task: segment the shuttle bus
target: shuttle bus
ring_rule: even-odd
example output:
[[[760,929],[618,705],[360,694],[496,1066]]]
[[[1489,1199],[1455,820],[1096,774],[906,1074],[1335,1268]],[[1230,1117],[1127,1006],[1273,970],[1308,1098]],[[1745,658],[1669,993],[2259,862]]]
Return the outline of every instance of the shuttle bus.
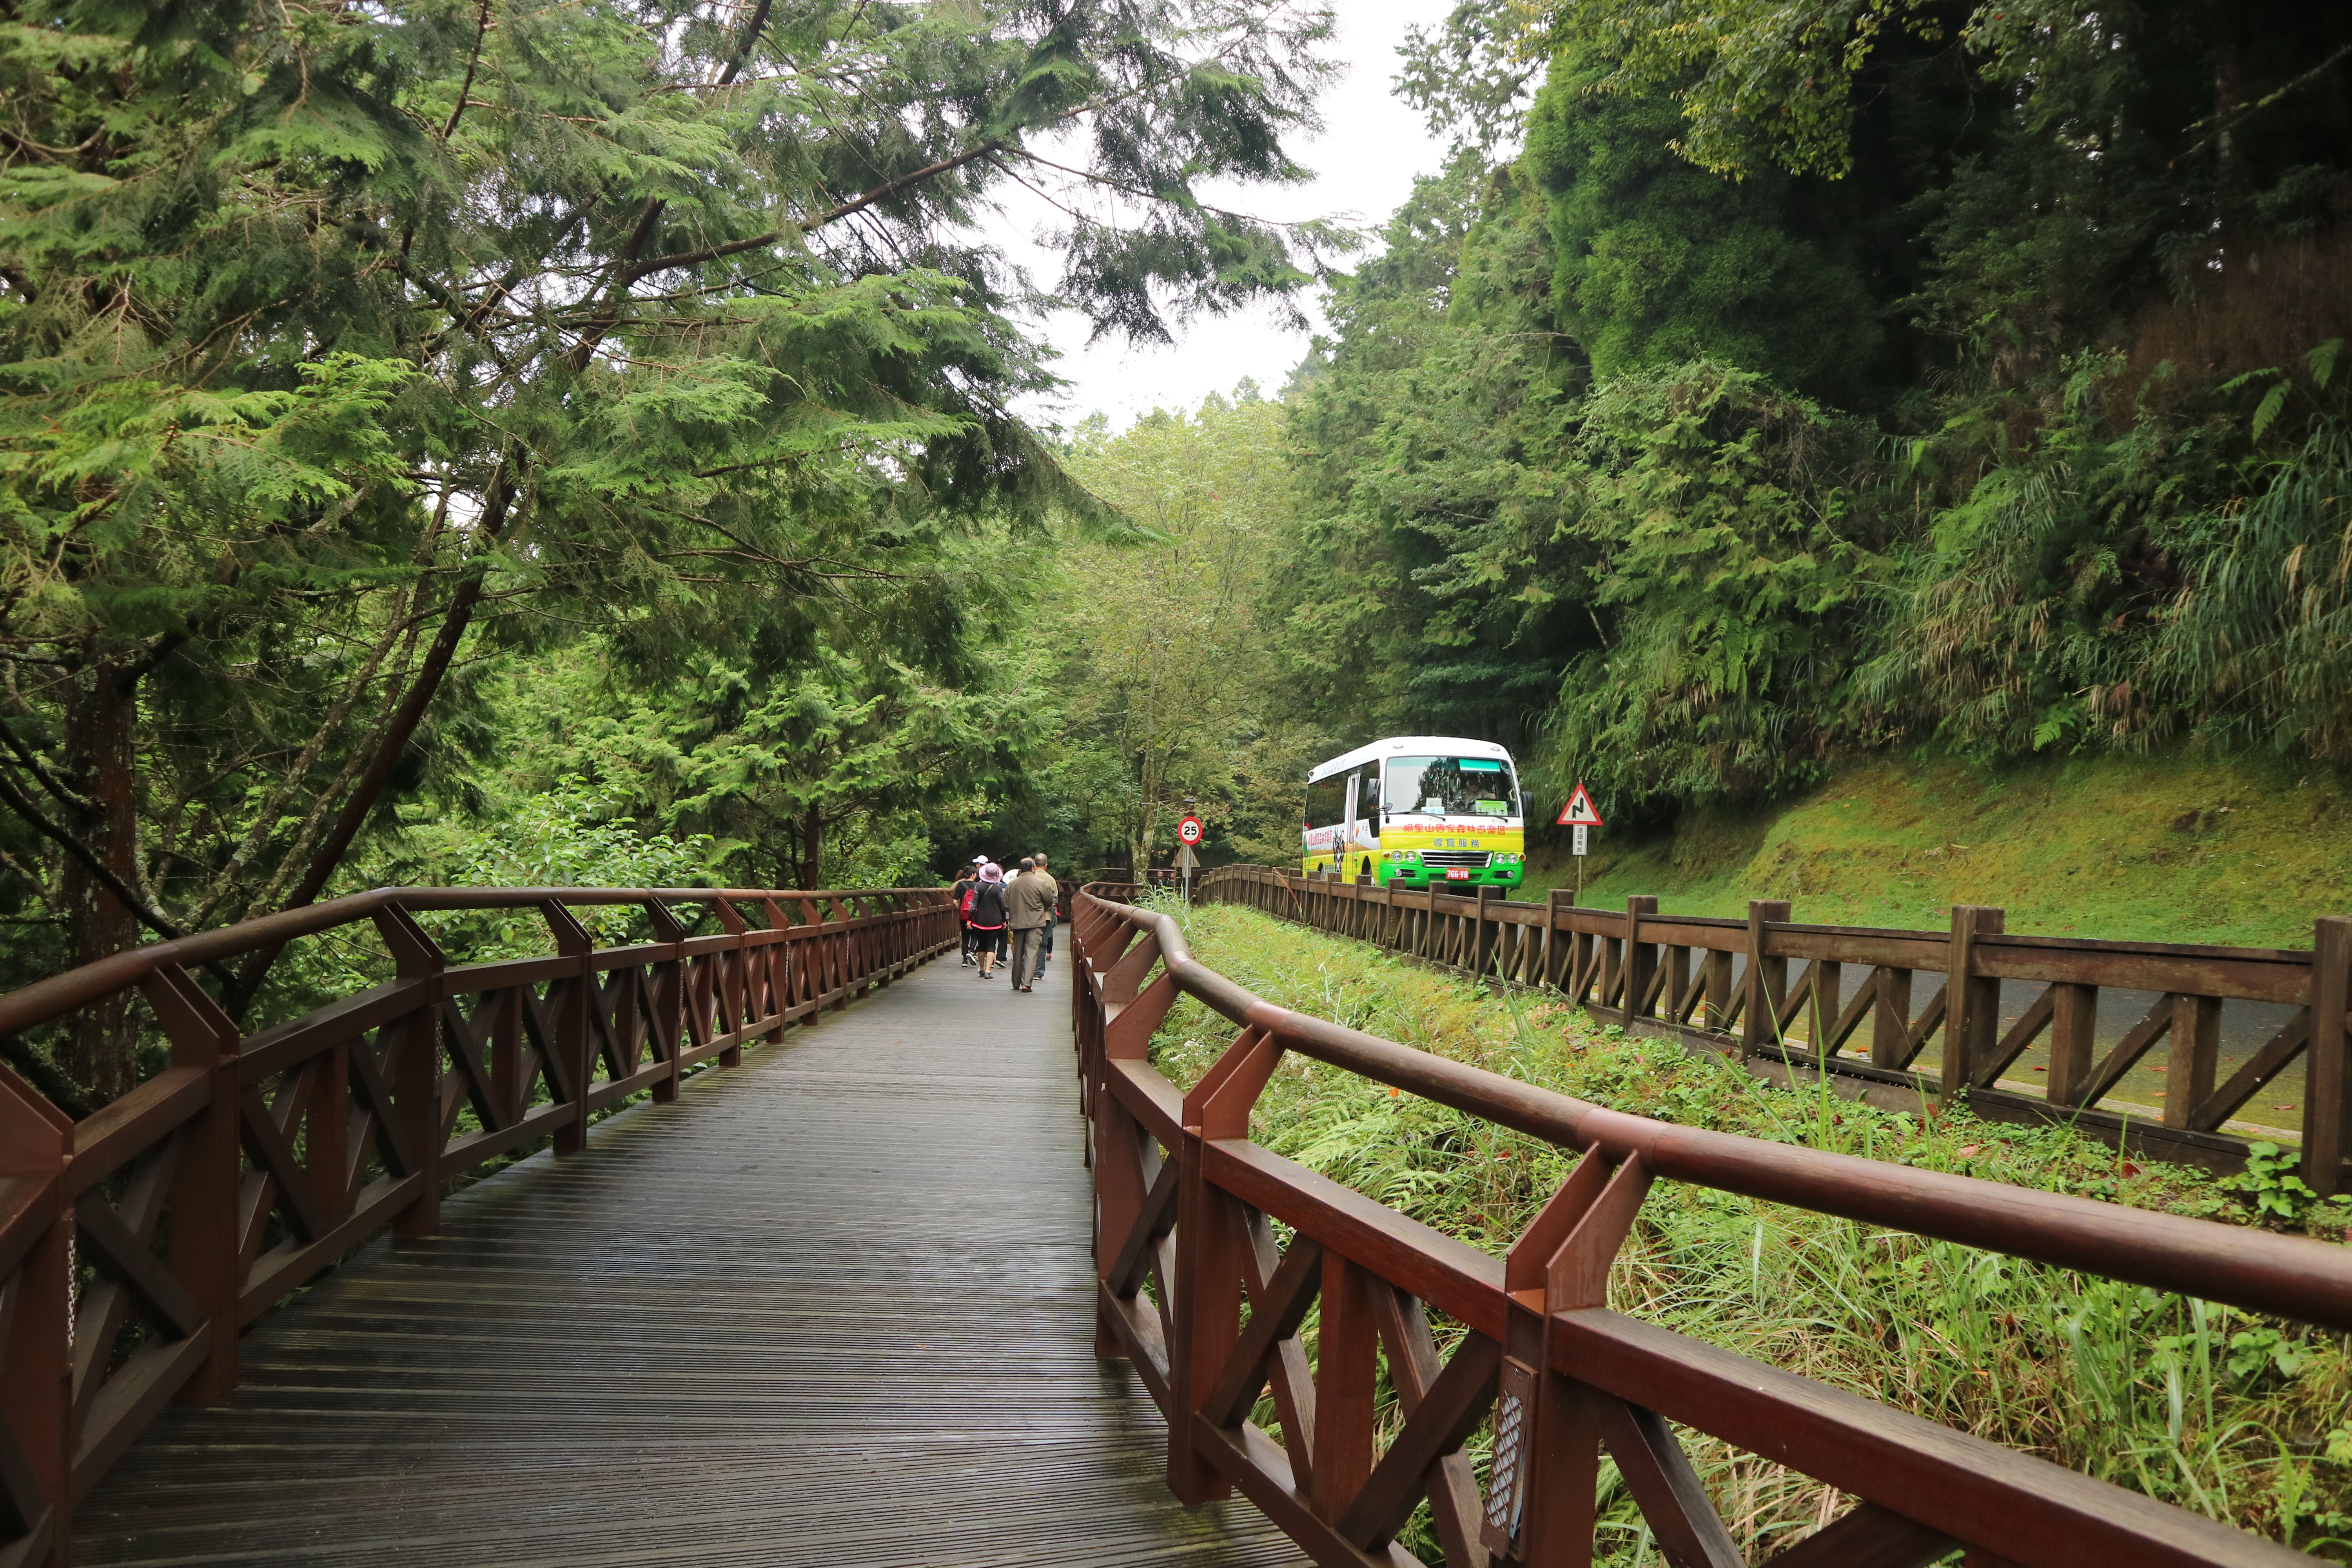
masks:
[[[1309,771],[1305,795],[1302,866],[1308,875],[1335,870],[1349,878],[1370,873],[1379,885],[1413,888],[1518,887],[1524,871],[1524,811],[1514,763],[1506,748],[1490,742],[1449,737],[1413,736],[1381,739],[1328,761]]]

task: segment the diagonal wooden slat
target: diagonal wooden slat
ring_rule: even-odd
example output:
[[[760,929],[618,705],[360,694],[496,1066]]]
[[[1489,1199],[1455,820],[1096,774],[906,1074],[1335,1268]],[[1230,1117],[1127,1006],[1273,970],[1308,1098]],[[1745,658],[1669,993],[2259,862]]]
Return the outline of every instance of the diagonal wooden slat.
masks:
[[[1371,1292],[1375,1317],[1401,1408],[1409,1420],[1414,1415],[1443,1366],[1422,1302],[1383,1280],[1376,1282]],[[1470,1457],[1458,1450],[1443,1455],[1425,1480],[1433,1521],[1447,1564],[1467,1568],[1486,1568],[1490,1555],[1478,1535],[1484,1509]]]
[[[1778,1033],[1784,1041],[1790,1024],[1808,1005],[1821,983],[1823,963],[1817,960],[1810,963],[1796,984],[1790,986],[1773,1012],[1773,1020]]]
[[[170,1325],[183,1338],[195,1333],[205,1321],[205,1310],[152,1252],[148,1237],[134,1229],[99,1193],[85,1194],[76,1205],[77,1241],[82,1261],[98,1266],[128,1288],[144,1311],[160,1326]]]
[[[1603,1440],[1665,1557],[1678,1568],[1746,1568],[1744,1561],[1669,1425],[1656,1413],[1593,1390],[1591,1397]]]
[[[1895,1060],[1890,1065],[1906,1068],[1918,1056],[1927,1042],[1944,1024],[1947,1009],[1947,995],[1940,990],[1925,1006],[1905,1034]]]
[[[2026,1048],[2049,1026],[2054,1016],[2059,985],[2047,985],[2038,998],[2000,1039],[1984,1061],[1975,1065],[1973,1081],[1977,1087],[1990,1087]]]
[[[2311,1034],[2311,1010],[2305,1006],[2284,1025],[2217,1090],[2191,1112],[2187,1126],[2195,1131],[2215,1131],[2249,1099],[2286,1067],[2307,1047]]]
[[[445,1000],[442,1033],[445,1049],[455,1068],[464,1104],[470,1104],[487,1130],[502,1131],[512,1122],[481,1058],[483,1041],[495,1024],[499,1000],[497,993],[480,995],[470,1017],[454,997]],[[454,1106],[446,1114],[454,1120]]]
[[[247,1150],[274,1188],[275,1203],[288,1209],[304,1241],[316,1241],[325,1235],[330,1223],[320,1211],[288,1135],[257,1089],[247,1087],[239,1095],[241,1133]],[[314,1058],[300,1070],[303,1092],[299,1098],[305,1100],[318,1058]],[[252,1216],[256,1224],[267,1216],[264,1213]]]
[[[2134,1064],[2170,1029],[2174,1016],[2174,994],[2168,993],[2158,995],[2150,1011],[2124,1036],[2095,1069],[2084,1085],[2080,1104],[2094,1105],[2114,1089]]]
[[[1302,1340],[1296,1332],[1279,1341],[1266,1364],[1267,1381],[1274,1397],[1295,1479],[1302,1489],[1312,1489],[1312,1441],[1316,1407],[1312,1373]],[[1267,1217],[1259,1210],[1242,1205],[1244,1246],[1242,1253],[1246,1294],[1255,1313],[1257,1302],[1269,1300],[1270,1282],[1284,1260]]]
[[[1816,1045],[1825,1054],[1834,1055],[1839,1052],[1864,1018],[1877,1004],[1882,990],[1875,973],[1857,989],[1854,995],[1827,1031],[1825,1039]]]
[[[1865,1503],[1788,1549],[1766,1560],[1760,1568],[1925,1568],[1938,1562],[1958,1543],[1949,1537],[1877,1505]]]
[[[394,1053],[414,1047],[410,1032],[428,1021],[427,1016],[420,1013],[389,1022],[377,1030],[377,1047],[371,1049],[355,1041],[349,1050],[353,1085],[372,1113],[373,1133],[394,1174],[414,1174],[420,1167],[418,1155],[401,1117],[395,1113],[394,1103],[383,1074]]]
[[[1268,1379],[1267,1363],[1280,1342],[1294,1335],[1314,1300],[1320,1279],[1322,1247],[1311,1238],[1299,1236],[1261,1292],[1251,1292],[1249,1322],[1202,1405],[1203,1414],[1217,1426],[1232,1426],[1245,1419]]]
[[[1340,1535],[1366,1549],[1386,1543],[1403,1525],[1426,1492],[1437,1490],[1439,1460],[1457,1452],[1484,1419],[1495,1398],[1501,1361],[1500,1346],[1495,1341],[1474,1331],[1465,1337],[1337,1524]]]
[[[1169,1234],[1176,1221],[1180,1184],[1179,1162],[1164,1161],[1144,1200],[1142,1209],[1126,1239],[1107,1279],[1115,1294],[1124,1297],[1133,1294],[1150,1260],[1154,1245]]]

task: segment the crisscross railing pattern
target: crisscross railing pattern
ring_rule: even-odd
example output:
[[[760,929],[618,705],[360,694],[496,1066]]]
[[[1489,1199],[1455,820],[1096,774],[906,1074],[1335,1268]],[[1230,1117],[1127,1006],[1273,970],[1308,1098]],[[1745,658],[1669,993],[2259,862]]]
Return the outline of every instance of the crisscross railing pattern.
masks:
[[[1661,914],[1656,898],[1631,897],[1622,911],[1571,906],[1558,891],[1543,905],[1373,886],[1235,865],[1206,872],[1197,892],[1202,900],[1239,903],[1461,969],[1551,990],[1634,1032],[1885,1086],[1905,1095],[1965,1096],[1980,1114],[2011,1120],[2060,1120],[2173,1159],[2235,1163],[2247,1145],[2224,1126],[2300,1061],[2302,1175],[2323,1194],[2352,1189],[2352,918],[2316,920],[2312,950],[2272,950],[2009,934],[2000,909],[1955,906],[1948,931],[1799,924],[1787,900],[1751,900],[1747,920]],[[2224,1009],[2246,1009],[2262,1018],[2260,1043],[2222,1077]],[[2158,1117],[2118,1104],[2127,1074],[2146,1064],[2162,1085],[2139,1090],[2162,1101]],[[2030,988],[2032,999],[2011,1018],[2001,1010],[2004,981]],[[2043,1074],[2038,1094],[2010,1080],[2011,1073]],[[2102,999],[2111,1026],[2127,997],[2129,1026],[2101,1028]],[[1916,1068],[1932,1043],[1938,1052],[1932,1075]]]
[[[128,992],[141,997],[171,1053],[167,1068],[79,1123],[0,1067],[0,1568],[67,1561],[73,1500],[89,1489],[168,1401],[213,1402],[237,1382],[237,1331],[379,1230],[432,1234],[446,1184],[545,1139],[562,1154],[583,1150],[594,1115],[638,1093],[667,1101],[701,1063],[736,1064],[746,1043],[775,1037],[955,944],[957,918],[942,890],[831,891],[560,889],[383,889],[126,952],[0,997],[0,1035],[28,1031]],[[394,978],[246,1037],[195,976],[231,959],[348,928],[375,931]],[[420,912],[535,910],[548,929],[549,953],[454,966],[416,917]],[[641,909],[653,941],[596,949],[575,910],[616,904]]]
[[[1451,1568],[1590,1563],[1601,1455],[1607,1451],[1668,1562],[1683,1568],[1735,1568],[1743,1559],[1683,1447],[1677,1426],[1705,1433],[1859,1499],[1858,1506],[1769,1560],[1773,1568],[1922,1568],[1964,1548],[1969,1568],[2311,1563],[2314,1559],[2239,1530],[1610,1310],[1609,1270],[1654,1183],[1681,1181],[2342,1330],[2352,1328],[2352,1252],[2324,1244],[1651,1121],[1618,1112],[1272,1005],[1193,961],[1177,922],[1103,886],[1076,900],[1075,1025],[1097,1203],[1097,1354],[1129,1361],[1168,1421],[1170,1484],[1189,1502],[1242,1491],[1321,1564],[1401,1568],[1416,1561],[1394,1539],[1424,1499]],[[1291,1051],[1580,1152],[1571,1174],[1499,1260],[1258,1146],[1249,1139],[1250,1108]],[[1238,1026],[1229,1048],[1188,1089],[1171,1084],[1148,1060],[1151,1035],[1185,994]],[[1384,1363],[1403,1425],[1381,1443],[1373,1397]],[[1491,1421],[1494,1456],[1483,1487],[1465,1453],[1467,1440]],[[1441,1361],[1430,1311],[1465,1329]],[[1321,1313],[1312,1354],[1297,1331],[1317,1302]],[[1279,1436],[1249,1418],[1270,1394]]]

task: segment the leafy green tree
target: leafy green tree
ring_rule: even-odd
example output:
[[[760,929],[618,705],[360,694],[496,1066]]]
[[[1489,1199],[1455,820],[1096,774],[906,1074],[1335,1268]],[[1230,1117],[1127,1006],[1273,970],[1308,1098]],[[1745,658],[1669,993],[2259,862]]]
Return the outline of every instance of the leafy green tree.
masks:
[[[1258,711],[1266,681],[1260,609],[1270,548],[1288,525],[1291,504],[1280,409],[1245,384],[1235,401],[1212,396],[1192,415],[1157,412],[1118,437],[1097,425],[1081,436],[1069,458],[1073,472],[1150,533],[1141,542],[1071,542],[1042,564],[1045,585],[1024,637],[1058,690],[1056,731],[1038,752],[1038,788],[1076,805],[1087,839],[1143,867],[1174,847],[1174,826],[1189,799],[1216,816],[1220,841],[1255,841],[1295,832],[1287,757]]]
[[[16,974],[95,957],[135,939],[319,897],[392,800],[462,764],[467,668],[486,652],[598,631],[649,677],[683,668],[688,650],[742,648],[851,577],[921,573],[945,538],[989,516],[1106,515],[1005,407],[1051,380],[1009,311],[1042,300],[976,230],[994,191],[1054,179],[1106,195],[1062,235],[1060,295],[1111,331],[1164,336],[1172,320],[1296,290],[1330,236],[1261,224],[1200,196],[1202,181],[1295,181],[1283,136],[1308,127],[1329,16],[1266,0],[1117,0],[877,6],[811,0],[745,6],[423,3],[328,12],[213,0],[147,7],[50,0],[0,18],[0,648],[6,656],[7,901],[57,913],[58,937],[15,954]],[[92,1017],[68,1052],[72,1071],[107,1093],[125,1081],[121,1019]],[[264,969],[252,966],[226,998],[246,1006]]]

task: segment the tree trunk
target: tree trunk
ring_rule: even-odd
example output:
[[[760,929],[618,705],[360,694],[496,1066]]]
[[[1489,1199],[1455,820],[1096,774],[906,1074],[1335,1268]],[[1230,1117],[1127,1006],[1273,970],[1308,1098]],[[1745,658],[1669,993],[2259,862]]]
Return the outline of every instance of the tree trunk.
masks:
[[[135,757],[136,681],[115,662],[92,658],[77,675],[67,714],[67,741],[71,776],[89,804],[75,824],[77,836],[129,888],[138,887]],[[101,1105],[134,1087],[136,1069],[129,994],[121,994],[76,1012],[64,1047],[61,1066]],[[70,855],[65,859],[61,889],[68,923],[69,967],[94,962],[137,944],[140,927],[131,910]]]
[[[823,844],[823,822],[821,809],[814,805],[804,814],[802,823],[802,847],[798,868],[798,887],[804,890],[814,890],[822,885],[819,879]]]

